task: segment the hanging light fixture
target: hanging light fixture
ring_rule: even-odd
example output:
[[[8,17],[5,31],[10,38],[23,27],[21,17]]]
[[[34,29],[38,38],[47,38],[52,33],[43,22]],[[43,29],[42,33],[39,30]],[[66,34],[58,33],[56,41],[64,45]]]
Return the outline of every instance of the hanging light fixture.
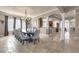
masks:
[[[27,10],[25,8],[25,13],[24,20],[30,21],[32,18],[27,16]]]
[[[27,16],[27,10],[25,8],[25,14],[24,19],[26,22],[26,32],[28,27],[28,26],[32,18]]]
[[[25,8],[24,14],[25,12],[24,19],[25,21],[27,18],[27,10]]]

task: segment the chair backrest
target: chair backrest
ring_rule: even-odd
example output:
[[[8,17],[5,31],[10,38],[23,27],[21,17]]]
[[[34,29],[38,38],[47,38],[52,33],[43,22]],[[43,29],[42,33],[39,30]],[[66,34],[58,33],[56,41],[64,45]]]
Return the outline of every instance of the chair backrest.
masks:
[[[17,30],[15,30],[13,31],[14,35],[17,35],[18,31],[17,33]]]
[[[34,32],[38,29],[35,27],[30,27],[32,28],[27,28],[27,31],[30,32]]]
[[[41,30],[37,30],[34,32],[34,36],[39,37],[40,31]]]
[[[37,29],[36,27],[33,27],[33,28],[34,33]]]
[[[15,35],[19,37],[21,33],[21,31],[19,30],[14,30],[14,35]]]

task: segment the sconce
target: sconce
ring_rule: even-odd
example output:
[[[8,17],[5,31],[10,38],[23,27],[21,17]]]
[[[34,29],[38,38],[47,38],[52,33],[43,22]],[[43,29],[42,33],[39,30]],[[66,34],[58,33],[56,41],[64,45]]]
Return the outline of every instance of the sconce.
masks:
[[[4,21],[2,20],[0,20],[0,21],[3,25]]]

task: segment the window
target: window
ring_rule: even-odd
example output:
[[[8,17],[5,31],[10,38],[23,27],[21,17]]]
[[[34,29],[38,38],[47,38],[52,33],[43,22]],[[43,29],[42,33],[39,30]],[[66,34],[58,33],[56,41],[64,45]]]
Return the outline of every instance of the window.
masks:
[[[26,24],[24,20],[22,20],[22,32],[26,32]]]
[[[20,29],[21,28],[21,24],[20,19],[16,18],[16,29]]]

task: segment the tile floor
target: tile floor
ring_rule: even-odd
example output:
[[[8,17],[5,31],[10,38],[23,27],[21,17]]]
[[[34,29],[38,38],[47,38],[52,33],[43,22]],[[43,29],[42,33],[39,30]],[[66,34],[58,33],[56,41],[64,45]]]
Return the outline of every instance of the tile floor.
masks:
[[[40,42],[34,45],[35,44],[31,43],[29,45],[28,41],[27,43],[23,45],[16,39],[15,38],[13,35],[10,35],[6,37],[1,37],[0,40],[0,53],[75,53],[79,52],[79,41],[78,37],[72,36],[68,43],[64,43],[66,42],[63,40],[59,40],[59,34],[58,33],[54,36],[50,35],[50,36],[41,37],[40,40]]]

